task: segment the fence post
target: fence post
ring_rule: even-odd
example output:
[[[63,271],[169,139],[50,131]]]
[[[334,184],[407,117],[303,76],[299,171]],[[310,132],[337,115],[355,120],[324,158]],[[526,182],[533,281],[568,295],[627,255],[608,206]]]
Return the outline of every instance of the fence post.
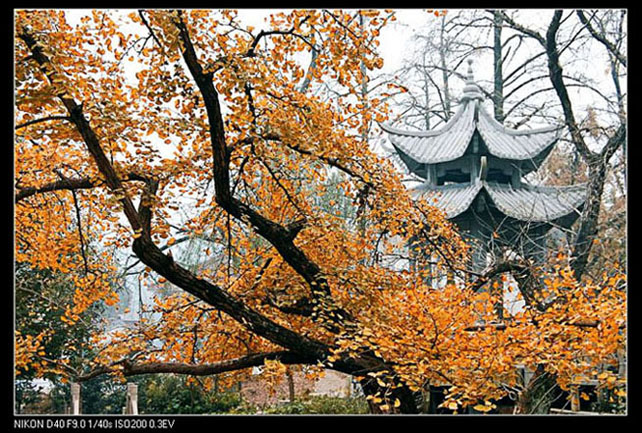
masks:
[[[78,415],[81,413],[80,394],[80,384],[72,382],[71,385],[72,408],[72,414],[74,415]]]
[[[579,386],[577,386],[571,388],[571,411],[576,412],[580,411],[580,397]]]
[[[124,414],[138,415],[137,392],[137,384],[133,383],[128,383],[127,388],[126,405],[124,409]]]

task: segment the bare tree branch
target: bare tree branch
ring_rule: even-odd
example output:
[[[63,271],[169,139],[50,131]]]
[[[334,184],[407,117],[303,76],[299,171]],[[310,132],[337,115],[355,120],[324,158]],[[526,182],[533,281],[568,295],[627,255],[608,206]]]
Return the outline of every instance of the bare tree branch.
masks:
[[[605,46],[607,49],[623,66],[627,67],[627,60],[617,48],[614,44],[604,37],[603,33],[597,32],[590,22],[591,20],[595,15],[595,14],[589,19],[587,19],[582,10],[578,9],[576,13],[582,23],[594,38]]]
[[[43,118],[31,120],[20,124],[15,125],[15,130],[17,130],[31,125],[53,120],[65,120],[69,121],[71,120],[69,116],[57,115],[53,115],[55,116],[48,116]]]

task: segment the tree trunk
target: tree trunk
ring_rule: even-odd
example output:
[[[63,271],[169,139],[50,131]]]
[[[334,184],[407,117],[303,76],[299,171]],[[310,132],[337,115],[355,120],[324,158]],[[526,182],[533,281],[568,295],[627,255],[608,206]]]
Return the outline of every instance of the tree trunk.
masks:
[[[540,366],[538,370],[528,384],[526,384],[526,388],[519,397],[517,404],[519,413],[522,414],[548,414],[551,406],[554,401],[558,396],[556,392],[558,388],[554,375],[544,371]]]
[[[493,48],[494,60],[494,91],[493,95],[494,113],[494,117],[498,122],[503,123],[504,117],[504,112],[503,108],[504,102],[503,89],[504,85],[503,80],[503,68],[502,45],[501,37],[503,20],[502,19],[501,12],[497,10],[493,12],[493,22],[494,44]]]
[[[444,117],[447,122],[450,118],[451,108],[450,94],[449,87],[449,76],[447,66],[446,57],[446,53],[448,49],[445,43],[444,34],[445,36],[445,17],[442,17],[440,32],[440,38],[439,53],[441,65],[443,85],[444,103]]]
[[[571,266],[577,279],[581,278],[585,271],[593,241],[597,237],[598,229],[598,221],[601,205],[601,199],[607,172],[607,162],[596,161],[589,165],[589,180],[588,196],[586,200],[584,210],[580,219],[579,230],[573,243],[572,258]]]
[[[391,390],[387,390],[386,388],[379,386],[375,380],[371,378],[364,378],[360,383],[365,395],[375,395],[379,392],[380,397],[386,395],[384,402],[379,404],[375,403],[371,400],[367,400],[371,414],[397,413],[404,414],[415,414],[419,413],[417,402],[416,394],[411,391],[408,387],[404,386]],[[388,404],[388,410],[385,411],[380,408],[384,404]],[[400,404],[398,407],[393,407],[397,399]]]

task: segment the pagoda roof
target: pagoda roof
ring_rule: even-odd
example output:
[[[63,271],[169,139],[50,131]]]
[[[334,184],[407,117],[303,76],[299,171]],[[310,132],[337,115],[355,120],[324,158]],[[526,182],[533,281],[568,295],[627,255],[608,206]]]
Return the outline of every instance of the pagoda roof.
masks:
[[[553,146],[560,137],[561,127],[552,127],[519,131],[507,128],[490,116],[477,100],[466,100],[455,115],[441,128],[433,131],[409,131],[397,129],[387,125],[381,124],[382,129],[388,133],[390,141],[398,152],[402,152],[413,160],[419,163],[432,164],[454,160],[462,156],[468,147],[474,132],[478,131],[487,147],[490,154],[499,158],[514,160],[533,160]]]
[[[507,128],[493,118],[481,104],[483,97],[481,91],[472,78],[472,70],[469,66],[467,83],[461,101],[459,109],[453,117],[439,129],[428,131],[408,131],[381,124],[382,129],[388,133],[390,141],[398,152],[420,164],[432,164],[454,160],[462,156],[468,147],[475,130],[480,134],[490,154],[499,158],[511,160],[534,160],[534,165],[538,166],[559,138],[562,130],[561,126],[524,130],[516,130]]]
[[[413,196],[424,198],[432,205],[437,207],[445,212],[447,217],[451,219],[465,212],[482,190],[486,191],[496,208],[504,214],[518,220],[528,222],[551,222],[572,214],[579,216],[580,210],[586,198],[586,185],[562,186],[536,186],[525,184],[518,188],[514,188],[508,184],[501,184],[483,181],[479,181],[469,184],[454,184],[442,186],[432,186],[428,184],[423,184],[413,189]]]

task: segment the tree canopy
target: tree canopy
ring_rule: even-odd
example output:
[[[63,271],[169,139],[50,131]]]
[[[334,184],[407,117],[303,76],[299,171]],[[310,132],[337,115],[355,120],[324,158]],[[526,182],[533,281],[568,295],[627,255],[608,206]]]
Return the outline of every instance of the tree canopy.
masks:
[[[516,366],[545,369],[566,389],[593,378],[608,388],[621,385],[612,369],[625,342],[625,272],[616,264],[597,278],[577,280],[564,253],[544,271],[523,262],[504,263],[481,275],[470,271],[470,248],[447,218],[428,202],[412,200],[392,162],[370,148],[367,133],[391,112],[380,93],[363,91],[371,75],[384,64],[377,51],[381,29],[395,18],[391,11],[297,10],[272,14],[267,30],[242,25],[233,10],[94,10],[72,25],[65,11],[18,10],[15,21],[15,261],[32,269],[64,275],[73,286],[73,297],[58,319],[73,324],[94,304],[115,305],[123,272],[122,255],[134,254],[141,284],[181,289],[155,298],[153,309],[132,329],[95,333],[89,343],[98,353],[82,365],[71,365],[67,356],[47,363],[44,348],[49,335],[46,331],[16,335],[16,372],[55,373],[79,382],[107,373],[119,376],[172,372],[204,377],[205,387],[213,374],[233,381],[256,365],[278,373],[284,364],[331,368],[358,378],[375,411],[416,413],[415,395],[430,384],[450,385],[446,406],[456,411],[470,404],[483,411],[523,383]],[[515,274],[528,307],[499,323],[494,306],[500,299],[501,276],[510,271]],[[196,247],[197,262],[182,263],[178,248],[188,240]],[[443,287],[435,288],[426,281],[434,268],[451,277]]]

